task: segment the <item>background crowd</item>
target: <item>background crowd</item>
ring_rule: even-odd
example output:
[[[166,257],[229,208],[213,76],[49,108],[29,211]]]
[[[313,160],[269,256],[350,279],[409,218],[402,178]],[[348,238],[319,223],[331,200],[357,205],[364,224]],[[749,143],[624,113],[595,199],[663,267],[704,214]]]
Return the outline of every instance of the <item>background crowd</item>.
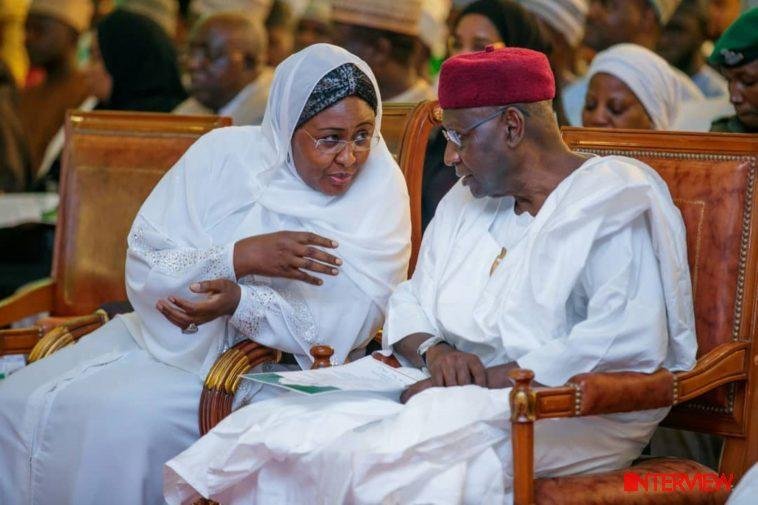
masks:
[[[443,60],[459,53],[481,50],[490,44],[525,47],[547,54],[559,87],[553,108],[561,125],[668,130],[750,132],[758,130],[757,63],[758,9],[754,0],[163,0],[0,0],[0,193],[43,193],[49,197],[57,192],[65,115],[67,109],[148,111],[181,114],[217,114],[231,117],[236,125],[261,123],[275,66],[292,53],[316,42],[330,42],[344,47],[366,61],[376,75],[384,102],[413,102],[436,99],[438,71]],[[48,274],[53,229],[48,225],[18,227],[19,222],[30,221],[16,202],[12,213],[0,202],[0,295],[7,295],[26,281]],[[429,223],[438,202],[456,180],[453,170],[442,162],[445,141],[440,132],[434,132],[426,159],[423,194],[423,221]],[[42,215],[55,206],[55,198],[33,199],[33,208]]]

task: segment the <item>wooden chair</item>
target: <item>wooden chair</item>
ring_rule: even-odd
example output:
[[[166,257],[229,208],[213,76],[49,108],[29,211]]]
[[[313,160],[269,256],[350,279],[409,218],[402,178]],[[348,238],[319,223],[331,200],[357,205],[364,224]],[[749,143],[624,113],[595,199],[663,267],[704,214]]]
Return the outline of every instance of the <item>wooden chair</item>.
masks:
[[[33,328],[0,331],[0,354],[28,353],[44,334],[59,324],[67,324],[71,343],[99,321],[102,325],[106,320],[101,313],[71,321],[71,317],[90,313],[106,301],[126,299],[124,273],[127,233],[139,207],[157,182],[195,140],[211,129],[230,124],[230,119],[211,116],[179,116],[167,114],[110,112],[87,112],[69,111],[66,122],[66,142],[60,191],[61,197],[54,250],[52,278],[40,282],[0,302],[0,327],[42,312],[48,312],[52,315]],[[34,352],[31,358],[39,358],[59,348],[62,342],[56,343],[60,337],[50,338],[45,352]]]
[[[423,172],[423,164],[428,140],[431,130],[441,122],[441,110],[436,102],[423,102],[414,106],[409,116],[405,117],[400,114],[400,110],[407,110],[407,106],[385,105],[385,114],[382,126],[382,133],[389,146],[390,142],[384,128],[390,128],[393,136],[402,128],[403,133],[397,149],[397,158],[406,180],[410,196],[412,225],[412,255],[408,274],[413,272],[421,240],[421,192]],[[280,359],[280,353],[249,340],[237,344],[225,352],[214,364],[205,380],[199,407],[200,434],[205,434],[231,412],[233,400],[240,383],[240,375],[263,363],[276,362]],[[328,366],[330,357],[333,351],[327,346],[316,346],[311,351],[314,360],[314,367]]]
[[[564,387],[536,388],[530,385],[534,373],[525,369],[511,372],[516,384],[510,395],[514,473],[514,504],[540,504],[724,503],[727,492],[708,493],[679,491],[671,493],[624,492],[624,472],[693,474],[713,471],[688,459],[654,458],[624,470],[593,475],[534,479],[534,422],[543,419],[607,414],[674,406],[662,425],[721,436],[725,439],[719,472],[734,475],[734,483],[758,458],[758,373],[756,292],[758,276],[758,262],[756,173],[758,162],[758,137],[745,135],[673,133],[565,128],[564,139],[575,150],[602,155],[623,155],[640,159],[656,169],[668,184],[673,197],[684,216],[695,307],[698,348],[698,363],[692,371],[675,373],[664,370],[651,374],[629,373],[585,373],[572,378]]]

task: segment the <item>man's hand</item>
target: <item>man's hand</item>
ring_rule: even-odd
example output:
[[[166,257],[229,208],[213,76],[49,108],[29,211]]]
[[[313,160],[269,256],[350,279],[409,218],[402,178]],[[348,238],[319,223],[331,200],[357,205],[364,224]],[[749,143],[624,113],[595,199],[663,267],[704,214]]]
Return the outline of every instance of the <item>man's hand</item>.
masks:
[[[307,273],[312,272],[334,276],[339,272],[337,267],[342,265],[342,260],[322,250],[322,248],[336,248],[338,244],[334,241],[310,232],[282,231],[249,237],[236,242],[234,248],[234,267],[237,278],[252,274],[264,276],[295,279],[314,285],[322,285],[324,281]]]
[[[409,399],[422,391],[432,387],[434,387],[434,385],[431,378],[427,378],[416,383],[410,386],[401,393],[400,399],[401,403],[405,404]]]
[[[190,290],[196,293],[208,293],[207,299],[193,302],[176,297],[171,297],[167,300],[158,300],[156,307],[170,322],[182,329],[186,328],[192,323],[199,325],[213,320],[219,317],[233,314],[239,303],[241,292],[239,285],[229,280],[223,279],[218,279],[190,284]]]
[[[447,387],[474,384],[487,388],[487,374],[484,366],[477,355],[456,350],[447,344],[442,343],[431,347],[426,354],[426,361],[434,387]]]

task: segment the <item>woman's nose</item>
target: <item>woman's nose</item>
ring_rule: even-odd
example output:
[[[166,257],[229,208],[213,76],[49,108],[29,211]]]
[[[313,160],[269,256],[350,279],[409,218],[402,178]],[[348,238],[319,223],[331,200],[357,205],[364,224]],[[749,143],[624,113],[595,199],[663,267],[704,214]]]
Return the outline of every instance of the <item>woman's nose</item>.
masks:
[[[349,167],[353,165],[356,161],[356,157],[354,151],[354,145],[352,142],[348,142],[345,146],[338,154],[336,158],[337,162],[341,165],[345,167]]]

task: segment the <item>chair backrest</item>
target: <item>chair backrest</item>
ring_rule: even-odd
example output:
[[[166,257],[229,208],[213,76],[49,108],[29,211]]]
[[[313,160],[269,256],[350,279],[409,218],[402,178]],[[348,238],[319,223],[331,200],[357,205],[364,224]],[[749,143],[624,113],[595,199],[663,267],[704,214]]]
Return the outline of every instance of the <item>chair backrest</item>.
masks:
[[[667,183],[673,198],[683,216],[687,232],[688,257],[693,287],[699,357],[721,344],[741,341],[750,344],[748,367],[752,368],[748,382],[726,385],[698,398],[675,407],[663,424],[683,429],[713,433],[735,438],[741,444],[751,437],[752,450],[756,450],[758,411],[751,417],[751,410],[758,408],[755,365],[758,347],[756,340],[758,317],[756,290],[758,278],[758,260],[756,172],[758,168],[758,136],[717,134],[566,128],[563,132],[564,139],[573,150],[604,155],[622,155],[639,159],[654,168]]]
[[[442,112],[437,101],[424,101],[416,105],[409,119],[406,123],[401,145],[398,152],[398,162],[405,177],[410,197],[412,228],[412,253],[409,268],[409,277],[414,270],[422,237],[421,208],[421,203],[424,163],[427,147],[432,130],[441,124]]]
[[[398,162],[399,160],[399,154],[406,130],[406,128],[417,106],[415,103],[382,103],[383,114],[381,128],[381,133],[389,150]]]
[[[198,137],[216,127],[230,125],[230,119],[211,116],[179,116],[167,114],[122,112],[87,112],[69,111],[66,122],[66,136],[60,192],[61,198],[54,251],[53,274],[55,285],[53,308],[56,315],[79,315],[91,312],[104,302],[125,299],[124,272],[127,234],[137,211],[156,183]]]

